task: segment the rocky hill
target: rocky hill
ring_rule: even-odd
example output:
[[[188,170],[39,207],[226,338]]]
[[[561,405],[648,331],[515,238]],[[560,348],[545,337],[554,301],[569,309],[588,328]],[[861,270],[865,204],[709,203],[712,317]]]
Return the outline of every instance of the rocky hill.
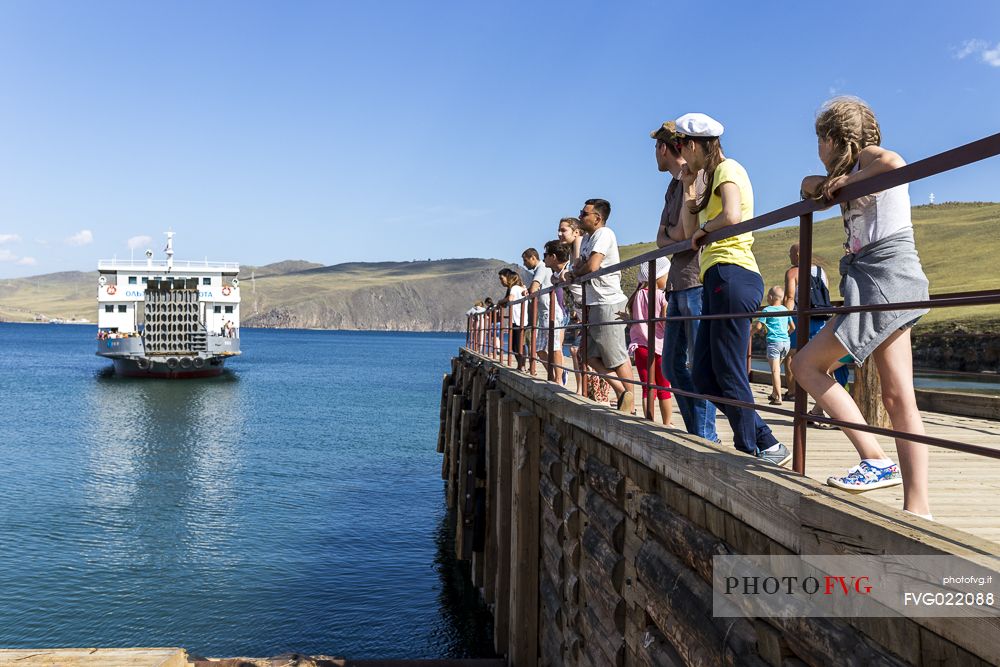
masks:
[[[329,266],[298,260],[290,260],[264,266],[241,266],[242,320],[243,326],[262,327],[419,331],[461,331],[465,329],[465,313],[476,300],[489,296],[498,299],[504,293],[497,279],[497,271],[508,264],[498,260],[477,258],[408,262],[350,263]],[[69,321],[96,320],[97,271],[91,272],[64,272],[19,279],[0,280],[0,321],[30,321],[57,318]]]

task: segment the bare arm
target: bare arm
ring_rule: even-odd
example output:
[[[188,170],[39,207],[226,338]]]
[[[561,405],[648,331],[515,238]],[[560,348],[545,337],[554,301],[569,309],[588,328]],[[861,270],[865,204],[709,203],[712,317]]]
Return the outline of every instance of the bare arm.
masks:
[[[905,165],[905,161],[896,153],[878,146],[868,146],[861,151],[859,158],[859,169],[855,172],[829,179],[823,185],[822,192],[825,198],[830,199],[834,196],[836,192],[846,186],[883,173],[887,172]]]
[[[742,202],[739,188],[735,183],[728,181],[723,183],[716,189],[722,200],[722,211],[716,216],[708,221],[692,235],[692,248],[697,250],[701,240],[708,233],[722,229],[727,226],[735,225],[742,221],[742,213],[741,208]]]
[[[598,270],[605,256],[604,254],[596,252],[592,252],[587,260],[580,263],[580,269],[573,272],[577,275],[584,275]]]
[[[794,310],[795,296],[797,288],[798,276],[798,267],[791,267],[786,271],[785,278],[785,283],[784,287],[785,293],[782,304],[787,310]]]
[[[533,294],[542,288],[539,281],[532,281],[528,290],[529,294]]]

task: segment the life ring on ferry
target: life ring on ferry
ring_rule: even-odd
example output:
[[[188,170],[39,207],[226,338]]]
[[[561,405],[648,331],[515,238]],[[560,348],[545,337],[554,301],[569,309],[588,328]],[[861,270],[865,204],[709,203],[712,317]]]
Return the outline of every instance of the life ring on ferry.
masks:
[[[193,360],[193,364],[194,368],[199,369],[203,368],[205,363],[204,358],[200,357],[195,357]]]
[[[178,359],[174,357],[169,357],[166,362],[167,367],[172,370],[178,367]]]
[[[191,368],[192,364],[192,360],[187,357],[182,357],[179,362],[181,369],[187,369]]]
[[[151,365],[149,360],[145,358],[140,357],[136,359],[136,365],[139,370],[145,370],[149,369],[150,365]]]
[[[230,286],[223,286],[222,290],[222,294],[225,296],[229,296],[230,295],[232,290]]]
[[[115,285],[108,285],[106,289],[106,293],[109,295],[115,295],[117,290]]]

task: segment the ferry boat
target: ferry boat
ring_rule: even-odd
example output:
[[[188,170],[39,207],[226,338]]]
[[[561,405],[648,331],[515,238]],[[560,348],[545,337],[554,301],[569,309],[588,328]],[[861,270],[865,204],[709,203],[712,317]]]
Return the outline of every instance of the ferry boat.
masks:
[[[165,259],[154,261],[152,250],[146,250],[146,260],[99,260],[98,265],[98,326],[97,355],[112,360],[117,375],[135,377],[181,378],[209,377],[222,374],[226,359],[240,354],[240,318],[239,263],[174,262],[173,231],[166,233]]]

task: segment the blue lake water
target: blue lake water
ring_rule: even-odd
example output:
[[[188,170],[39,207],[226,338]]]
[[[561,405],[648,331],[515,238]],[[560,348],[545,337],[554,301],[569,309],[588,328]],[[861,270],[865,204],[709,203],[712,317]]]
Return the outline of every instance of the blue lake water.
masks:
[[[456,335],[242,329],[243,354],[220,379],[176,381],[119,379],[108,373],[110,363],[94,356],[94,327],[0,324],[0,647],[181,646],[201,656],[272,655],[288,651],[379,658],[475,657],[488,654],[488,620],[463,581],[450,555],[436,442],[441,376],[463,338]]]

